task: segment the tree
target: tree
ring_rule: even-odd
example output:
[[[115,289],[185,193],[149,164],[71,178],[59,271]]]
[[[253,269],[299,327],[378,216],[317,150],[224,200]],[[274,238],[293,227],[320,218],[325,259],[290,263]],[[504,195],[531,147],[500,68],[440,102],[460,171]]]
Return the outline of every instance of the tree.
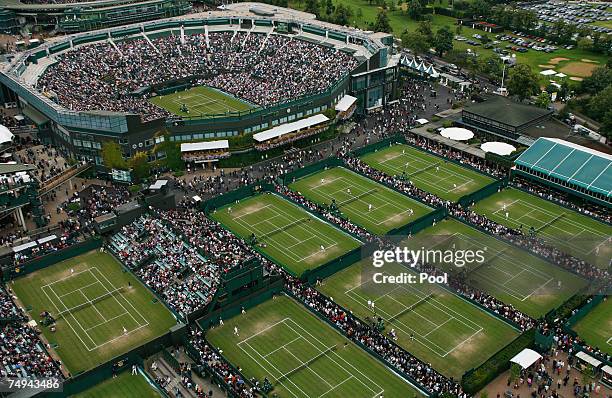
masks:
[[[418,54],[422,54],[426,52],[429,48],[430,44],[427,37],[420,33],[416,31],[414,32],[405,32],[401,37],[403,47],[410,49],[413,53]]]
[[[596,94],[600,92],[605,89],[608,85],[612,83],[612,68],[604,67],[597,68],[592,72],[591,76],[585,78],[581,83],[580,87],[580,91],[591,94]]]
[[[514,363],[512,363],[510,369],[510,384],[514,383],[519,377],[521,372],[521,368],[518,364]]]
[[[551,98],[548,93],[544,91],[539,94],[535,101],[535,105],[538,107],[547,109],[551,102]]]
[[[420,0],[410,0],[407,11],[410,18],[414,20],[420,20],[423,13],[423,5],[422,5]]]
[[[150,174],[150,165],[149,165],[146,153],[142,151],[138,151],[129,161],[130,167],[132,170],[134,176],[138,179],[142,179],[148,177]]]
[[[434,36],[433,33],[431,22],[427,21],[423,21],[418,24],[416,31],[417,32],[421,34],[425,37],[427,38],[427,42],[431,44],[433,41]]]
[[[352,11],[341,3],[336,6],[333,18],[334,23],[335,23],[342,26],[349,25],[351,16],[352,16]]]
[[[380,10],[378,14],[375,22],[373,27],[374,31],[381,32],[390,33],[392,32],[392,28],[390,25],[389,19],[387,14],[385,10]]]
[[[305,10],[306,12],[314,14],[318,16],[320,15],[320,7],[318,1],[319,0],[306,0]]]
[[[439,56],[441,56],[445,53],[453,49],[453,35],[448,26],[442,26],[436,33],[435,38],[433,43],[435,49]]]
[[[334,4],[333,4],[332,0],[327,0],[326,5],[326,13],[328,17],[331,17],[335,10]]]
[[[117,142],[113,141],[105,141],[102,145],[101,153],[104,165],[110,169],[118,169],[127,170],[128,167],[126,162],[123,158],[121,146]]]
[[[538,82],[538,77],[534,74],[529,66],[525,64],[519,64],[510,70],[507,84],[507,88],[510,95],[519,97],[520,102],[527,98],[538,93],[540,89]]]

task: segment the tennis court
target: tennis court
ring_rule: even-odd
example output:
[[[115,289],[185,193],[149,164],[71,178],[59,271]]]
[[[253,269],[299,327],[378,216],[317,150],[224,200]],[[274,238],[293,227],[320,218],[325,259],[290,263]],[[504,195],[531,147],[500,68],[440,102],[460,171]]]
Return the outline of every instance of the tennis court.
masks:
[[[583,318],[575,324],[573,328],[584,341],[591,346],[597,347],[608,354],[612,356],[612,301],[608,298],[600,303],[595,307]]]
[[[526,233],[533,231],[538,236],[543,238],[552,245],[564,251],[601,268],[608,269],[612,255],[612,227],[589,217],[517,189],[510,188],[495,194],[475,204],[474,210],[503,225],[517,229],[521,229]]]
[[[299,398],[308,397],[343,398],[412,397],[421,395],[406,382],[375,359],[292,299],[285,295],[261,304],[241,315],[225,320],[224,325],[210,329],[207,333],[208,340],[223,351],[223,355],[233,363],[239,363],[246,377],[257,377],[260,382],[267,377],[274,388],[268,395]],[[238,328],[238,335],[234,334],[234,327]]]
[[[272,193],[265,193],[242,200],[238,203],[223,207],[211,214],[212,218],[218,221],[248,242],[252,242],[254,234],[256,247],[275,261],[297,275],[301,275],[306,269],[314,269],[348,252],[361,246],[361,241],[325,222],[298,206]]]
[[[452,162],[427,153],[405,144],[397,144],[365,155],[361,157],[364,162],[374,168],[390,175],[409,179],[415,186],[426,191],[434,194],[445,200],[456,201],[462,197],[492,183],[494,179],[475,171],[458,165]]]
[[[336,167],[310,175],[289,185],[292,190],[299,192],[307,198],[321,205],[329,206],[333,201],[340,212],[350,220],[363,227],[372,233],[382,235],[394,229],[405,225],[432,211],[430,207],[343,167]]]
[[[175,318],[132,274],[124,272],[119,264],[107,253],[91,252],[16,279],[12,286],[19,299],[27,308],[31,308],[31,315],[40,325],[46,337],[62,359],[66,367],[73,373],[88,369],[159,335],[175,324]],[[49,312],[56,322],[56,332],[42,324],[40,314],[44,311]]]
[[[352,311],[362,319],[381,317],[385,320],[385,333],[393,329],[397,334],[397,343],[422,360],[429,363],[442,373],[450,377],[460,378],[465,371],[477,366],[517,336],[519,332],[510,326],[440,286],[426,283],[404,284],[378,284],[374,282],[374,272],[382,272],[387,275],[398,275],[404,272],[417,274],[412,270],[396,263],[387,264],[381,269],[374,269],[371,259],[366,259],[324,280],[322,285],[318,289],[346,308]],[[374,302],[374,310],[368,307],[368,301]]]
[[[483,250],[484,262],[460,266],[443,262],[433,262],[437,267],[446,271],[463,274],[471,285],[488,293],[535,318],[539,317],[560,305],[577,291],[586,285],[587,281],[523,250],[454,220],[446,220],[415,235],[410,243],[411,247],[424,247],[428,249],[449,250],[455,251]]]
[[[232,112],[236,112],[247,111],[256,107],[256,106],[216,89],[205,86],[200,86],[170,94],[153,97],[149,100],[154,104],[174,114],[181,116],[193,116],[222,115]]]

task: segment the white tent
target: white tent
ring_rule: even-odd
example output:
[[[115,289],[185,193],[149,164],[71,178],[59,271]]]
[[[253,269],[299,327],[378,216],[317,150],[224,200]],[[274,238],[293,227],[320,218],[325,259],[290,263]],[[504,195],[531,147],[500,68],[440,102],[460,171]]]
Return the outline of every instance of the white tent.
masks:
[[[549,70],[544,70],[539,73],[543,75],[545,76],[548,76],[557,74],[557,72],[551,69],[547,69]]]
[[[525,349],[513,357],[510,362],[518,364],[521,368],[526,369],[533,365],[535,363],[543,357],[540,354],[533,350],[529,349]]]
[[[420,125],[424,125],[430,122],[426,119],[422,118],[421,119],[417,119],[416,122],[417,123]]]
[[[566,74],[559,72],[561,73],[558,73],[554,76],[561,78],[563,78],[567,76]]]
[[[3,144],[8,143],[13,141],[14,136],[6,126],[0,125],[0,144]]]
[[[474,137],[474,133],[468,129],[455,127],[448,128],[444,128],[440,133],[444,137],[457,141],[466,141]]]
[[[481,145],[481,149],[485,152],[490,152],[499,155],[504,156],[509,155],[517,149],[514,146],[503,142],[486,142]]]

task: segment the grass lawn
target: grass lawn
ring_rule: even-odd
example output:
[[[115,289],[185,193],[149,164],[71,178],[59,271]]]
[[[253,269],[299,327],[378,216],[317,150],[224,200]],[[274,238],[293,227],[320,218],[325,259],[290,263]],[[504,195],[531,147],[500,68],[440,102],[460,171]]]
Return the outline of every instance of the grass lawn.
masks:
[[[215,346],[221,349],[225,357],[232,363],[241,367],[246,377],[256,377],[261,383],[266,376],[275,387],[269,396],[290,397],[363,398],[384,397],[410,398],[421,395],[406,382],[374,358],[291,298],[280,296],[247,311],[247,313],[227,320],[223,326],[216,327],[208,331],[207,338]],[[232,334],[235,326],[239,328],[239,337]]]
[[[445,250],[483,250],[484,262],[460,265],[431,261],[439,268],[451,272],[465,273],[467,280],[471,285],[496,297],[502,301],[513,305],[518,309],[535,318],[539,317],[558,306],[587,284],[587,281],[525,251],[455,220],[446,220],[417,234],[408,241],[408,247]]]
[[[10,286],[21,302],[39,324],[46,338],[57,353],[66,367],[73,375],[89,369],[167,332],[177,321],[169,310],[160,302],[153,302],[154,295],[129,272],[124,272],[122,267],[109,254],[92,251],[16,279]],[[44,311],[49,311],[56,320],[56,331],[52,332],[48,327],[41,326],[39,314]]]
[[[609,354],[612,355],[612,301],[609,297],[600,303],[575,325],[573,328],[589,345],[596,347]]]
[[[115,377],[104,381],[74,396],[78,398],[155,398],[161,396],[148,382],[142,374],[131,375],[131,371],[128,369]]]
[[[308,269],[314,269],[360,246],[361,242],[349,235],[313,215],[302,208],[274,194],[265,193],[242,200],[237,204],[233,204],[219,209],[210,216],[249,242],[252,234],[256,235],[258,248],[276,262],[295,274],[300,275]]]
[[[186,90],[161,96],[151,97],[150,102],[174,114],[181,116],[188,116],[196,117],[200,115],[204,116],[211,115],[223,115],[227,113],[234,112],[248,111],[256,106],[216,89],[205,86],[199,86]],[[188,112],[184,112],[181,108],[184,104],[187,108]]]
[[[434,210],[417,201],[361,175],[342,167],[337,167],[312,174],[289,185],[292,190],[299,192],[309,199],[323,205],[330,205],[334,199],[337,206],[346,217],[374,234],[383,235],[391,230],[405,225]]]
[[[405,171],[407,178],[419,188],[432,193],[445,200],[457,201],[461,197],[473,192],[493,182],[494,179],[472,170],[442,159],[404,144],[399,144],[363,155],[361,159],[370,166],[387,174],[401,177]]]
[[[502,191],[476,203],[473,208],[477,212],[484,215],[501,224],[514,228],[520,228],[527,233],[532,226],[538,235],[548,241],[551,245],[601,268],[608,268],[612,254],[612,246],[609,241],[612,237],[612,227],[599,221],[538,197],[516,189],[506,189]]]
[[[375,284],[373,277],[375,272],[383,272],[389,275],[398,275],[403,272],[414,273],[411,269],[395,263],[386,264],[383,268],[377,269],[373,268],[371,259],[365,259],[326,279],[318,289],[363,319],[379,316],[385,319],[386,333],[395,328],[398,344],[448,377],[454,377],[457,381],[468,370],[479,365],[517,336],[519,332],[507,324],[440,286],[426,283],[404,284]],[[367,306],[368,299],[375,302],[375,316]]]

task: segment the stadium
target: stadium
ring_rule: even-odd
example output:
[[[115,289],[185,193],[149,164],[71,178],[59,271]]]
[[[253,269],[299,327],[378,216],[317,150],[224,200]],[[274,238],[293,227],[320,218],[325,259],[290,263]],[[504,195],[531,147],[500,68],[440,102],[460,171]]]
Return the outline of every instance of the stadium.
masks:
[[[304,11],[257,3],[237,3],[206,10],[183,0],[101,1],[80,9],[73,0],[14,0],[4,7],[23,25],[40,12],[38,24],[65,28],[40,40],[29,38],[0,59],[0,397],[365,398],[612,397],[612,314],[610,306],[612,250],[612,149],[600,136],[547,136],[542,122],[564,125],[557,112],[493,94],[484,81],[456,87],[421,60],[415,69],[402,66],[397,36],[337,25]],[[128,9],[160,5],[169,12],[126,15]],[[67,18],[60,15],[77,10],[86,13],[111,12],[113,16]],[[527,131],[541,129],[536,139]]]

